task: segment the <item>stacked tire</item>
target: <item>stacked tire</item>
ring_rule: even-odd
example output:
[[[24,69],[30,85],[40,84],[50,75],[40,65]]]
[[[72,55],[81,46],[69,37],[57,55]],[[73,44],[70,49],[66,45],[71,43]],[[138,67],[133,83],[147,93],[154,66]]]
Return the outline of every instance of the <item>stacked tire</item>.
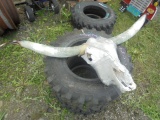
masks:
[[[103,30],[104,31],[108,34],[111,34],[115,23],[116,21],[116,15],[114,11],[107,5],[96,1],[92,2],[80,2],[74,6],[71,12],[72,12],[72,20],[73,24],[76,28],[81,29],[85,27],[85,28],[90,29],[94,28],[99,31]]]
[[[117,87],[113,85],[107,86],[102,83],[98,76],[93,68],[89,65],[80,57],[75,56],[68,58],[61,58],[45,57],[44,62],[46,67],[45,70],[48,82],[57,98],[61,103],[62,106],[66,108],[75,113],[78,113],[86,115],[89,114],[99,112],[105,109],[110,102],[116,99],[121,95],[121,91]],[[68,33],[63,36],[59,38],[55,42],[51,43],[52,46],[59,47],[70,47],[79,45],[85,43],[88,39],[92,37],[96,39],[98,37],[110,38],[110,34],[112,33],[113,27],[116,21],[116,16],[113,10],[108,6],[102,3],[96,2],[81,2],[76,4],[72,11],[72,19],[74,26],[79,29],[75,29],[72,33]],[[131,63],[131,58],[127,53],[126,49],[121,46],[117,46],[117,53],[121,63],[131,72],[133,68],[132,61]]]
[[[121,94],[120,90],[115,86],[113,85],[108,86],[104,85],[98,77],[94,69],[84,61],[81,57],[75,56],[76,57],[65,58],[61,58],[45,57],[44,62],[46,67],[45,71],[47,76],[47,80],[56,96],[61,103],[63,107],[67,108],[71,111],[75,113],[88,114],[99,112],[105,109],[108,103],[118,98]],[[111,37],[108,35],[103,31],[98,31],[94,29],[91,30],[85,29],[81,30],[76,30],[61,37],[55,42],[51,43],[51,45],[58,47],[67,47],[76,46],[84,43],[91,37],[96,38],[100,36],[107,38]],[[127,53],[126,49],[122,46],[118,46],[117,48],[117,52],[120,60],[123,65],[131,72],[132,70],[132,65],[130,57]]]

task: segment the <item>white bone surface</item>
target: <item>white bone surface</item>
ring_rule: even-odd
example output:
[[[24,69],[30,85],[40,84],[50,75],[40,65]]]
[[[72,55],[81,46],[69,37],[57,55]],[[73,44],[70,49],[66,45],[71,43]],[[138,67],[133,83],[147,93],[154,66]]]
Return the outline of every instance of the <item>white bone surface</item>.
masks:
[[[131,91],[136,89],[136,85],[133,80],[131,75],[125,66],[121,64],[117,54],[116,45],[114,42],[105,38],[100,37],[96,39],[94,38],[92,38],[88,39],[87,43],[86,43],[88,46],[86,50],[84,55],[82,57],[85,61],[93,67],[97,73],[100,79],[104,84],[108,86],[114,84],[112,85],[116,85],[120,90],[123,93],[127,91]]]

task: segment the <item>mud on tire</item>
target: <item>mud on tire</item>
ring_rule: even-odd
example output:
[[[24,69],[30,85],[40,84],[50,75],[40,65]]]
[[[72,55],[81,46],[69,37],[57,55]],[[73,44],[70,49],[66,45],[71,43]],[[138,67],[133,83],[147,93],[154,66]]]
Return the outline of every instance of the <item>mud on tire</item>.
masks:
[[[46,57],[44,60],[46,68],[45,70],[46,72],[47,79],[53,91],[56,95],[56,96],[63,106],[67,108],[71,111],[77,113],[88,114],[98,112],[106,108],[107,104],[111,101],[116,99],[117,98],[121,95],[121,93],[117,87],[113,85],[107,86],[104,85],[98,78],[96,73],[92,67],[90,66],[80,57],[74,56],[76,57],[66,58],[63,59],[61,58]],[[99,36],[100,36],[108,38],[111,37],[104,32],[99,32],[95,30],[90,30],[84,29],[83,31],[79,30],[74,30],[74,31],[63,36],[56,41],[52,43],[50,45],[64,47],[79,45],[85,42],[88,38],[93,37],[95,38]],[[125,61],[128,61],[125,65],[129,70],[132,69],[132,64],[129,57],[125,50],[123,51],[119,50],[118,54],[124,56],[119,58],[122,63],[126,63]],[[120,46],[117,48],[121,48],[123,49],[124,48]]]
[[[74,6],[74,7],[71,12],[72,12],[72,20],[73,24],[76,28],[80,29],[84,27],[85,27],[89,29],[95,28],[96,30],[101,31],[99,30],[104,30],[107,34],[111,34],[114,25],[116,21],[116,17],[115,12],[107,5],[99,2],[93,1],[95,2],[91,1],[93,2],[80,2]]]

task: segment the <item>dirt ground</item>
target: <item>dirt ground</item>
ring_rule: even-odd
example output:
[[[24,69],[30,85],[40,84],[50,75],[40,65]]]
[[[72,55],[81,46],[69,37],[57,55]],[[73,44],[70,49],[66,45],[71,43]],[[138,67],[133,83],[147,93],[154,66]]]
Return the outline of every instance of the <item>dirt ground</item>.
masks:
[[[69,113],[62,117],[62,119],[56,116],[53,109],[49,107],[43,99],[39,100],[25,100],[25,102],[15,99],[11,99],[10,102],[2,106],[4,107],[8,107],[7,113],[6,114],[4,118],[4,120],[151,120],[139,109],[134,109],[128,106],[124,105],[120,98],[114,102],[111,102],[108,106],[106,110],[99,113],[93,114],[87,116],[81,115],[74,115]],[[24,91],[24,95],[26,96],[30,95],[34,95],[38,94],[38,90],[34,86],[32,87],[26,88]],[[45,112],[48,115],[44,115]],[[58,111],[61,112],[61,111],[62,110]]]
[[[123,105],[121,102],[119,102],[116,104],[113,103],[109,105],[108,110],[104,111],[100,113],[95,114],[86,116],[80,115],[75,115],[75,117],[69,115],[65,116],[64,120],[68,120],[72,119],[77,120],[149,120],[149,118],[143,114],[144,113],[140,110],[132,110]],[[51,119],[53,120],[53,117],[49,117],[43,116],[41,114],[42,112],[47,110],[46,104],[42,102],[38,103],[30,103],[30,107],[27,107],[27,109],[25,103],[21,104],[15,102],[11,102],[10,109],[10,111],[5,115],[5,119],[3,120],[51,120]],[[22,110],[16,113],[17,112],[11,111],[16,108],[22,109]]]
[[[43,99],[35,100],[29,100],[29,99],[24,102],[20,100],[15,99],[11,99],[9,103],[5,103],[2,101],[0,101],[0,110],[3,105],[3,107],[7,106],[7,111],[4,117],[4,120],[51,120],[56,119],[56,116],[53,109],[49,107],[49,106]],[[107,108],[107,110],[103,111],[102,112],[86,116],[80,115],[67,114],[64,116],[64,120],[72,120],[70,119],[79,120],[151,120],[139,109],[135,109],[124,104],[123,105],[123,100],[119,99],[114,102],[110,103]],[[38,90],[33,86],[29,88],[27,88],[25,89],[23,94],[27,96],[28,95],[34,95],[38,94]],[[20,28],[25,28],[25,24],[21,24]],[[24,16],[22,16],[21,19],[26,20]],[[158,16],[154,18],[158,20]],[[158,13],[159,15],[160,13],[160,9]],[[42,114],[44,113],[48,114],[46,115]],[[19,33],[22,31],[18,31]],[[0,86],[1,87],[2,87],[1,83]],[[57,118],[57,119],[61,119],[59,118]],[[133,95],[134,97],[134,92]]]

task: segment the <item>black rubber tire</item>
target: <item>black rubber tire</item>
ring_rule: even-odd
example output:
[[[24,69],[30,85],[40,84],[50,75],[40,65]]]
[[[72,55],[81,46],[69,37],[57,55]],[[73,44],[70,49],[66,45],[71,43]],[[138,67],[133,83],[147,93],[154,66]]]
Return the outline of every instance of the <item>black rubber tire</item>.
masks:
[[[50,5],[51,9],[53,9],[54,13],[57,14],[60,12],[60,6],[58,1],[56,0],[50,0]],[[53,4],[54,8],[54,10],[52,7]]]
[[[146,19],[142,27],[144,27],[148,24],[150,20]]]
[[[87,2],[80,2],[74,6],[72,10],[71,9],[72,16],[72,20],[73,24],[76,28],[80,29],[84,27],[88,28],[89,29],[95,28],[96,30],[101,31],[99,30],[104,30],[107,34],[111,34],[115,23],[116,21],[116,15],[114,11],[107,5],[99,2],[94,1],[90,2],[86,1]]]
[[[44,62],[46,67],[45,71],[46,73],[47,79],[53,91],[58,99],[62,104],[62,106],[66,107],[67,108],[71,111],[75,113],[89,114],[92,113],[98,112],[106,108],[107,104],[111,101],[114,100],[120,96],[121,94],[120,90],[115,86],[113,85],[107,86],[102,83],[97,76],[97,75],[93,68],[86,63],[81,57],[75,57],[67,58],[61,59],[63,58],[58,58],[48,57],[44,58]],[[88,38],[92,37],[96,38],[98,36],[102,36],[107,38],[111,36],[107,35],[104,31],[99,32],[94,29],[90,30],[85,29],[82,31],[78,30],[74,30],[74,31],[63,36],[53,43],[50,44],[56,46],[65,47],[72,46],[81,44],[87,40]],[[117,53],[124,56],[120,57],[120,61],[130,70],[132,66],[130,59],[127,54],[126,51],[120,51],[122,50],[118,48],[123,48],[121,47],[119,45],[117,50],[121,50]]]
[[[117,53],[119,58],[121,62],[121,64],[122,64],[128,69],[131,74],[133,70],[133,67],[134,69],[132,62],[131,61],[131,57],[128,53],[127,55],[127,51],[126,48],[120,45],[118,45],[117,49]]]
[[[31,7],[29,6],[25,6],[25,13],[27,18],[30,22],[34,22],[35,20],[35,16],[33,11]]]

